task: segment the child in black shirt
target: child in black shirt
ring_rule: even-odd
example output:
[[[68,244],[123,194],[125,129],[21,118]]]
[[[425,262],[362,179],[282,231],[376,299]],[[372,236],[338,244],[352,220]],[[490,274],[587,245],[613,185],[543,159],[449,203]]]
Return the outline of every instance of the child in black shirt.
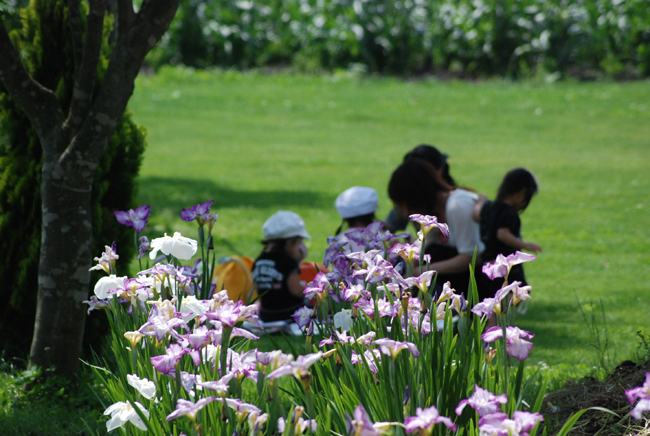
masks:
[[[263,224],[264,248],[253,265],[252,274],[256,289],[260,297],[260,310],[259,317],[263,322],[280,321],[293,321],[292,316],[296,310],[304,306],[304,287],[300,282],[300,262],[306,258],[307,250],[302,239],[311,239],[305,228],[304,222],[297,214],[287,211],[278,211]]]
[[[485,247],[482,257],[483,262],[493,263],[499,253],[507,257],[507,256],[521,250],[536,252],[541,252],[542,248],[537,244],[523,241],[521,237],[521,222],[518,214],[524,211],[538,190],[538,184],[534,175],[529,171],[523,168],[517,168],[508,172],[502,182],[494,201],[486,201],[480,208],[480,234]],[[486,276],[479,292],[481,299],[493,297],[497,290],[501,288],[504,282],[503,278],[490,281]],[[509,283],[519,281],[526,286],[526,281],[522,265],[520,264],[512,267],[508,277]]]

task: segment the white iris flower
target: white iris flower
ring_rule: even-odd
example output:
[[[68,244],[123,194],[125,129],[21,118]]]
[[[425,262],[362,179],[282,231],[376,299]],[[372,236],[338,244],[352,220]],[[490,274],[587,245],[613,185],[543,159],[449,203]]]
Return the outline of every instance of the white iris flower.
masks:
[[[171,255],[180,260],[187,260],[193,257],[197,250],[197,241],[183,236],[178,232],[175,232],[172,238],[165,233],[164,237],[155,239],[151,241],[151,246],[152,250],[149,255],[152,260],[156,258],[158,251],[162,251],[166,255]]]
[[[156,387],[154,383],[146,378],[140,379],[137,375],[133,374],[128,374],[127,377],[128,384],[133,387],[144,397],[150,400],[154,398],[156,394]]]
[[[108,407],[104,412],[104,415],[111,415],[111,419],[107,423],[107,431],[110,431],[123,425],[129,421],[138,428],[142,430],[147,430],[146,426],[130,403],[126,402],[118,402]],[[137,406],[146,417],[149,418],[150,414],[139,402],[134,402]]]

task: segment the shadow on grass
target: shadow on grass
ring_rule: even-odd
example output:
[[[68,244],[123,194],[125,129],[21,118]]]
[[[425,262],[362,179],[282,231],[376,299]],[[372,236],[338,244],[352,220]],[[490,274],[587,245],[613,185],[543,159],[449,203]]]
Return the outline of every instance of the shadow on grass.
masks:
[[[537,301],[529,305],[527,312],[523,315],[518,315],[515,324],[526,330],[530,331],[535,334],[534,342],[537,346],[561,350],[575,350],[577,343],[587,347],[587,344],[581,344],[581,339],[571,335],[575,330],[576,325],[584,327],[585,334],[588,337],[587,327],[584,319],[580,313],[576,302],[544,302]],[[556,322],[561,318],[564,322]]]
[[[288,190],[262,191],[238,190],[206,180],[159,177],[141,177],[139,181],[139,197],[146,199],[146,203],[158,206],[177,214],[183,209],[211,200],[215,200],[212,210],[217,212],[222,208],[244,207],[267,208],[277,207],[282,208],[297,206],[316,208],[330,208],[335,199],[319,192],[304,190],[292,191]]]

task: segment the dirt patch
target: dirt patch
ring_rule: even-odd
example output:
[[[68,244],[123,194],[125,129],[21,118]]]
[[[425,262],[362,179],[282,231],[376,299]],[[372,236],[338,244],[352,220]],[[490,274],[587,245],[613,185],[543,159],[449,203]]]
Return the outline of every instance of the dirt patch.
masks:
[[[548,435],[556,435],[571,415],[583,409],[594,407],[606,408],[618,415],[616,416],[605,412],[591,410],[586,412],[577,422],[569,434],[573,436],[650,436],[650,420],[646,419],[637,421],[628,415],[632,408],[625,395],[625,390],[640,386],[644,383],[646,373],[650,371],[650,360],[642,365],[638,365],[631,361],[625,361],[618,366],[603,382],[590,377],[574,382],[568,382],[564,389],[547,394],[542,407],[542,412],[545,418],[546,431]]]

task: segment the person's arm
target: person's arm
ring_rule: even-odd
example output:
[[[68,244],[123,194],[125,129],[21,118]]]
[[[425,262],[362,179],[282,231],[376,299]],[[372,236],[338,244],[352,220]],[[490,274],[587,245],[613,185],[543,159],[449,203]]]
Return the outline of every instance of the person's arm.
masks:
[[[521,250],[525,250],[535,252],[541,252],[542,248],[538,244],[532,243],[527,243],[513,235],[511,231],[507,228],[499,228],[497,231],[497,239],[501,242],[511,247]]]
[[[298,272],[294,271],[295,272],[291,272],[287,279],[287,285],[290,293],[295,296],[300,298],[304,298],[304,286],[301,285],[300,280],[300,276]]]
[[[473,221],[478,222],[480,222],[480,216],[482,207],[483,207],[487,200],[487,196],[483,194],[479,194],[479,197],[472,211],[472,217]]]
[[[384,221],[385,227],[392,233],[396,233],[399,231],[406,229],[410,221],[409,222],[408,216],[404,214],[402,210],[396,207],[394,207],[389,213]]]
[[[450,274],[463,272],[468,270],[469,266],[472,261],[472,256],[465,254],[460,254],[448,259],[430,264],[428,268],[434,270],[441,274]]]

